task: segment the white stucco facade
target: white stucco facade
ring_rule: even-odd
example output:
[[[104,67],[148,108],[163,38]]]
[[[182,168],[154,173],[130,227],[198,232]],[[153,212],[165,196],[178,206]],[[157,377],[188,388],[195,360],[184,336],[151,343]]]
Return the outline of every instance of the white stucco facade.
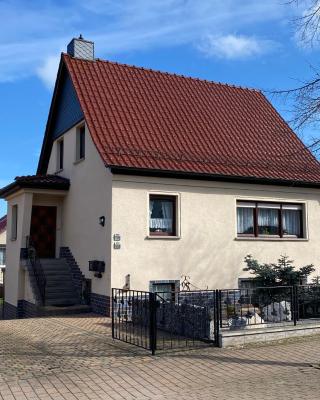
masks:
[[[0,233],[0,245],[6,245],[6,231],[2,231],[4,232]]]
[[[73,254],[83,274],[92,281],[91,289],[94,293],[110,296],[111,278],[110,274],[111,244],[111,207],[112,179],[111,175],[104,165],[87,130],[85,136],[85,159],[76,162],[76,140],[77,128],[82,125],[80,124],[71,129],[62,136],[58,140],[64,139],[64,163],[63,170],[57,172],[57,141],[53,143],[47,174],[57,174],[69,179],[71,184],[67,195],[62,202],[61,245],[69,247]],[[95,278],[93,272],[89,272],[88,264],[90,259],[104,261],[106,265],[106,271],[101,278]],[[101,216],[105,216],[105,226],[103,227],[98,223]]]
[[[58,139],[64,139],[64,164],[62,170],[57,171],[57,141],[53,143],[47,173],[60,175],[70,180],[70,189],[64,192],[45,190],[21,190],[8,197],[7,254],[7,267],[5,300],[14,306],[21,298],[31,303],[35,301],[27,274],[20,257],[20,250],[25,247],[25,239],[30,233],[31,214],[32,206],[41,205],[55,206],[57,210],[56,239],[56,258],[61,247],[69,247],[84,277],[91,280],[91,291],[96,294],[109,297],[112,287],[123,288],[129,273],[131,289],[148,290],[150,280],[180,280],[183,275],[189,276],[192,284],[199,288],[237,288],[238,278],[248,276],[243,270],[245,256],[251,254],[262,262],[275,262],[280,255],[288,255],[299,266],[313,263],[317,269],[320,265],[320,190],[303,188],[194,180],[119,175],[111,173],[102,161],[87,129],[85,136],[85,159],[76,162],[76,140],[78,124]],[[238,200],[271,201],[302,204],[304,237],[300,239],[260,238],[237,238],[236,204]],[[149,237],[149,194],[172,195],[177,197],[176,223],[177,231],[176,237]],[[89,260],[105,261],[105,272],[100,279],[89,271]],[[11,239],[12,223],[12,208],[18,205],[17,239]],[[101,226],[98,219],[105,216],[105,225]],[[114,240],[118,234],[120,240]],[[318,268],[314,274],[320,273]]]
[[[299,266],[313,263],[316,267],[320,266],[320,191],[315,189],[279,187],[275,186],[241,184],[160,178],[119,176],[114,175],[112,197],[112,232],[121,236],[121,248],[112,252],[112,286],[122,288],[126,274],[131,275],[131,289],[148,290],[149,280],[180,280],[182,275],[189,275],[191,283],[200,288],[237,288],[238,278],[249,276],[243,271],[245,255],[251,254],[262,262],[276,262],[280,255],[288,255]],[[290,203],[302,203],[304,210],[304,225],[305,239],[238,238],[236,220],[236,200],[272,201]],[[148,196],[153,193],[178,195],[178,237],[150,237],[148,222],[149,211]],[[320,272],[318,268],[315,274]]]
[[[2,232],[0,234],[0,246],[6,246],[6,230]],[[2,268],[6,267],[5,266],[0,259],[0,284],[3,284],[3,279],[4,274]]]

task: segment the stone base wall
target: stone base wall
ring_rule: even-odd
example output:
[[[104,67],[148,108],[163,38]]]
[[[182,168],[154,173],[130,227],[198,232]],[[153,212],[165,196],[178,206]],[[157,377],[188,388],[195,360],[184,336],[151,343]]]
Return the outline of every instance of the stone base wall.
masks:
[[[25,300],[19,300],[18,303],[18,318],[32,318],[40,316],[38,307],[36,305]]]
[[[111,315],[110,306],[111,308],[110,297],[106,296],[94,293],[91,293],[91,303],[90,305],[93,312],[105,316],[109,316]]]
[[[3,317],[5,319],[14,319],[18,318],[18,308],[15,306],[7,302],[4,302],[3,308],[4,306]]]

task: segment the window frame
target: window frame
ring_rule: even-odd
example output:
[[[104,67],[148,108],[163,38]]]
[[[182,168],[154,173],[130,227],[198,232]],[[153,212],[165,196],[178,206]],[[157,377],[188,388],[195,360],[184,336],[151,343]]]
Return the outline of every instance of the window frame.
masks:
[[[306,213],[305,210],[305,204],[301,203],[290,202],[272,201],[266,201],[262,200],[258,201],[254,200],[240,200],[240,199],[236,201],[236,230],[237,238],[252,238],[269,239],[306,239],[305,224]],[[258,206],[263,204],[268,205],[279,205],[279,208],[272,208],[278,210],[278,230],[279,234],[259,234],[258,215],[258,210],[263,207]],[[289,206],[296,206],[300,207],[299,211],[300,217],[300,231],[298,236],[294,235],[284,234],[283,229],[283,210],[284,210]],[[238,208],[242,208],[239,203],[244,204],[254,204],[254,207],[252,207],[253,213],[253,228],[254,232],[252,234],[238,233]]]
[[[178,233],[177,214],[178,212],[178,196],[177,194],[157,193],[148,193],[148,237],[155,238],[176,238],[179,236]],[[172,201],[173,205],[173,211],[172,230],[172,234],[171,234],[164,232],[152,232],[150,229],[150,201],[152,200],[168,200]]]
[[[11,208],[11,233],[10,231],[11,240],[13,241],[17,240],[18,221],[18,206],[17,204],[13,204]]]
[[[78,127],[76,133],[76,147],[75,162],[78,162],[85,159],[86,149],[85,129],[85,125],[82,125]]]
[[[6,264],[6,245],[2,244],[0,244],[0,251],[3,251],[3,259],[4,263],[2,265],[0,262],[0,267],[5,266]]]
[[[64,139],[62,138],[58,140],[57,141],[57,171],[59,171],[63,170],[64,166]]]

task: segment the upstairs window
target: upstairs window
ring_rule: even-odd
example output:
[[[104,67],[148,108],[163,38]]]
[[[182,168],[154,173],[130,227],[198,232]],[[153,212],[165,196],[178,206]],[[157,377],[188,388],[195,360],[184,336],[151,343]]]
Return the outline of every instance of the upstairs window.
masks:
[[[12,217],[11,226],[11,240],[15,240],[17,239],[17,235],[18,217],[18,205],[13,205],[11,211],[11,219]]]
[[[244,236],[251,237],[274,237],[287,238],[285,237],[299,238],[303,238],[303,206],[298,204],[263,202],[245,202],[239,201],[237,204],[237,235],[240,237]]]
[[[63,169],[64,165],[64,143],[63,139],[62,139],[57,142],[57,170],[59,171]]]
[[[0,266],[2,266],[6,264],[6,246],[4,245],[0,245]]]
[[[85,127],[84,125],[77,129],[76,140],[76,162],[85,158]]]
[[[150,195],[149,204],[149,234],[152,236],[176,236],[176,204],[177,198],[176,196],[154,195]]]

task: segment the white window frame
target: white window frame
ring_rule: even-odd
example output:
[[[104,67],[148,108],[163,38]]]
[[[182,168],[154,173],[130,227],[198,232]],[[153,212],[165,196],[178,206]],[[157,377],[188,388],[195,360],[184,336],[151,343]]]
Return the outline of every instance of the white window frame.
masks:
[[[234,199],[234,202],[235,240],[240,240],[271,241],[309,241],[308,224],[308,203],[304,201],[292,199],[292,200],[285,199],[279,198],[274,199],[262,198],[252,198],[240,197]],[[296,209],[295,207],[301,208],[302,214],[302,237],[298,237],[289,235],[283,235],[283,237],[277,236],[268,235],[248,236],[243,235],[238,235],[237,214],[237,210],[238,206],[251,208],[251,204],[250,206],[249,203],[259,203],[259,205],[265,203],[271,207],[269,208],[279,208],[280,203],[283,209]]]
[[[179,192],[159,191],[147,191],[146,202],[147,206],[146,209],[147,211],[146,216],[147,221],[146,222],[146,228],[147,232],[146,239],[165,240],[177,240],[181,239],[181,195]],[[175,214],[176,222],[176,231],[174,236],[164,235],[150,235],[150,227],[149,222],[150,214],[150,196],[154,196],[153,195],[166,197],[170,196],[172,197],[176,197],[176,216]]]
[[[18,206],[17,204],[13,204],[11,208],[11,240],[13,241],[17,240],[18,221]]]
[[[75,157],[75,163],[77,163],[85,159],[86,155],[86,129],[84,123],[76,128],[76,138]],[[80,137],[82,130],[83,128],[84,136],[84,154],[81,158],[80,155]]]
[[[57,155],[56,160],[57,164],[56,168],[57,172],[62,171],[64,167],[64,157],[65,153],[64,144],[64,138],[62,137],[63,138],[59,138],[56,143],[56,147],[57,151],[56,150]],[[62,166],[61,163],[61,142],[63,147],[62,162]]]

